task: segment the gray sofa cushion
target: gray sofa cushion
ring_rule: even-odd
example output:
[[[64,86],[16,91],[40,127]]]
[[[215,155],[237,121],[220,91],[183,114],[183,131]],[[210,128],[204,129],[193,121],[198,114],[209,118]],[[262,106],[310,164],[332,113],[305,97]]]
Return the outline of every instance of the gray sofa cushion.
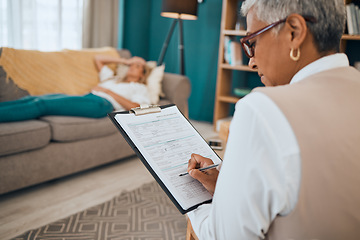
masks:
[[[49,123],[51,128],[52,136],[52,141],[64,142],[68,142],[94,138],[106,136],[112,134],[114,134],[117,130],[108,117],[98,119],[92,118],[77,117],[61,116],[48,116],[40,118],[40,119]]]
[[[51,136],[50,127],[48,123],[42,121],[34,120],[28,120],[30,121],[12,122],[4,124],[0,124],[0,156],[32,150],[40,148],[45,146],[49,143]]]

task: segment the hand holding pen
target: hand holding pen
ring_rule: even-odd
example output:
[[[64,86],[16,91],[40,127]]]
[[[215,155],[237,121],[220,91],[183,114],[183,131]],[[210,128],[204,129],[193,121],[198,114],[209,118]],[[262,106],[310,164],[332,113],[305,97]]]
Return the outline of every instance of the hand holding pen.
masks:
[[[200,168],[198,168],[198,170],[203,171],[210,169],[215,168],[220,165],[218,164],[214,164],[206,167]],[[184,173],[178,175],[180,176],[184,176],[189,174],[189,172]]]
[[[214,192],[217,179],[219,172],[215,167],[216,167],[212,161],[211,159],[203,157],[203,156],[196,154],[192,154],[188,165],[188,174],[195,179],[197,179],[212,195]],[[203,168],[208,168],[204,170],[199,170]]]

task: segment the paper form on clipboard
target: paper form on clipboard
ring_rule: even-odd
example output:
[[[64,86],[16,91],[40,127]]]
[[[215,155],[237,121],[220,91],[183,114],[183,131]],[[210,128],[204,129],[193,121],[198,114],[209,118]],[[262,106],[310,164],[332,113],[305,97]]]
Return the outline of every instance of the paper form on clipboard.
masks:
[[[222,162],[219,157],[184,116],[175,105],[160,106],[161,110],[156,112],[139,115],[127,112],[116,112],[109,114],[109,116],[150,172],[177,207],[182,214],[192,210],[203,203],[210,202],[212,198],[211,194],[196,180],[189,176],[180,177],[179,174],[187,171],[188,161],[193,153],[199,154],[212,160],[215,164]]]

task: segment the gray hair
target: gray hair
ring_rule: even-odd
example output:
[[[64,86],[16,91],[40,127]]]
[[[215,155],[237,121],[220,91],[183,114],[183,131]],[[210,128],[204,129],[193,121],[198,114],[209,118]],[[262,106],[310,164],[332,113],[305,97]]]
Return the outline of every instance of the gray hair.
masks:
[[[261,21],[270,24],[284,18],[293,13],[315,17],[317,21],[316,23],[311,23],[307,22],[307,25],[314,38],[314,41],[319,52],[322,53],[333,50],[339,51],[340,40],[345,28],[346,14],[344,0],[245,0],[242,5],[241,11],[244,16],[246,16],[252,7],[256,16]],[[279,28],[274,30],[276,35]]]

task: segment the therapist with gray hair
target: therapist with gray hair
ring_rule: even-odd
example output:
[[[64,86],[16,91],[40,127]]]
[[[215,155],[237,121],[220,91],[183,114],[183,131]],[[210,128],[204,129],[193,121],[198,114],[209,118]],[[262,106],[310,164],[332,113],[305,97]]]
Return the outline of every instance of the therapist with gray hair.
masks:
[[[339,51],[340,40],[344,30],[346,16],[344,0],[245,0],[240,11],[247,17],[247,35],[240,40],[246,55],[250,58],[249,66],[257,71],[265,87],[257,88],[245,97],[237,102],[222,166],[220,170],[214,169],[202,172],[197,169],[212,164],[211,160],[194,153],[189,161],[188,171],[191,176],[201,182],[209,192],[213,193],[213,200],[211,204],[205,204],[187,214],[198,238],[207,240],[214,239],[224,240],[241,239],[247,240],[258,239],[309,239],[329,240],[336,239],[360,239],[360,107],[360,72],[350,66],[347,56]]]

